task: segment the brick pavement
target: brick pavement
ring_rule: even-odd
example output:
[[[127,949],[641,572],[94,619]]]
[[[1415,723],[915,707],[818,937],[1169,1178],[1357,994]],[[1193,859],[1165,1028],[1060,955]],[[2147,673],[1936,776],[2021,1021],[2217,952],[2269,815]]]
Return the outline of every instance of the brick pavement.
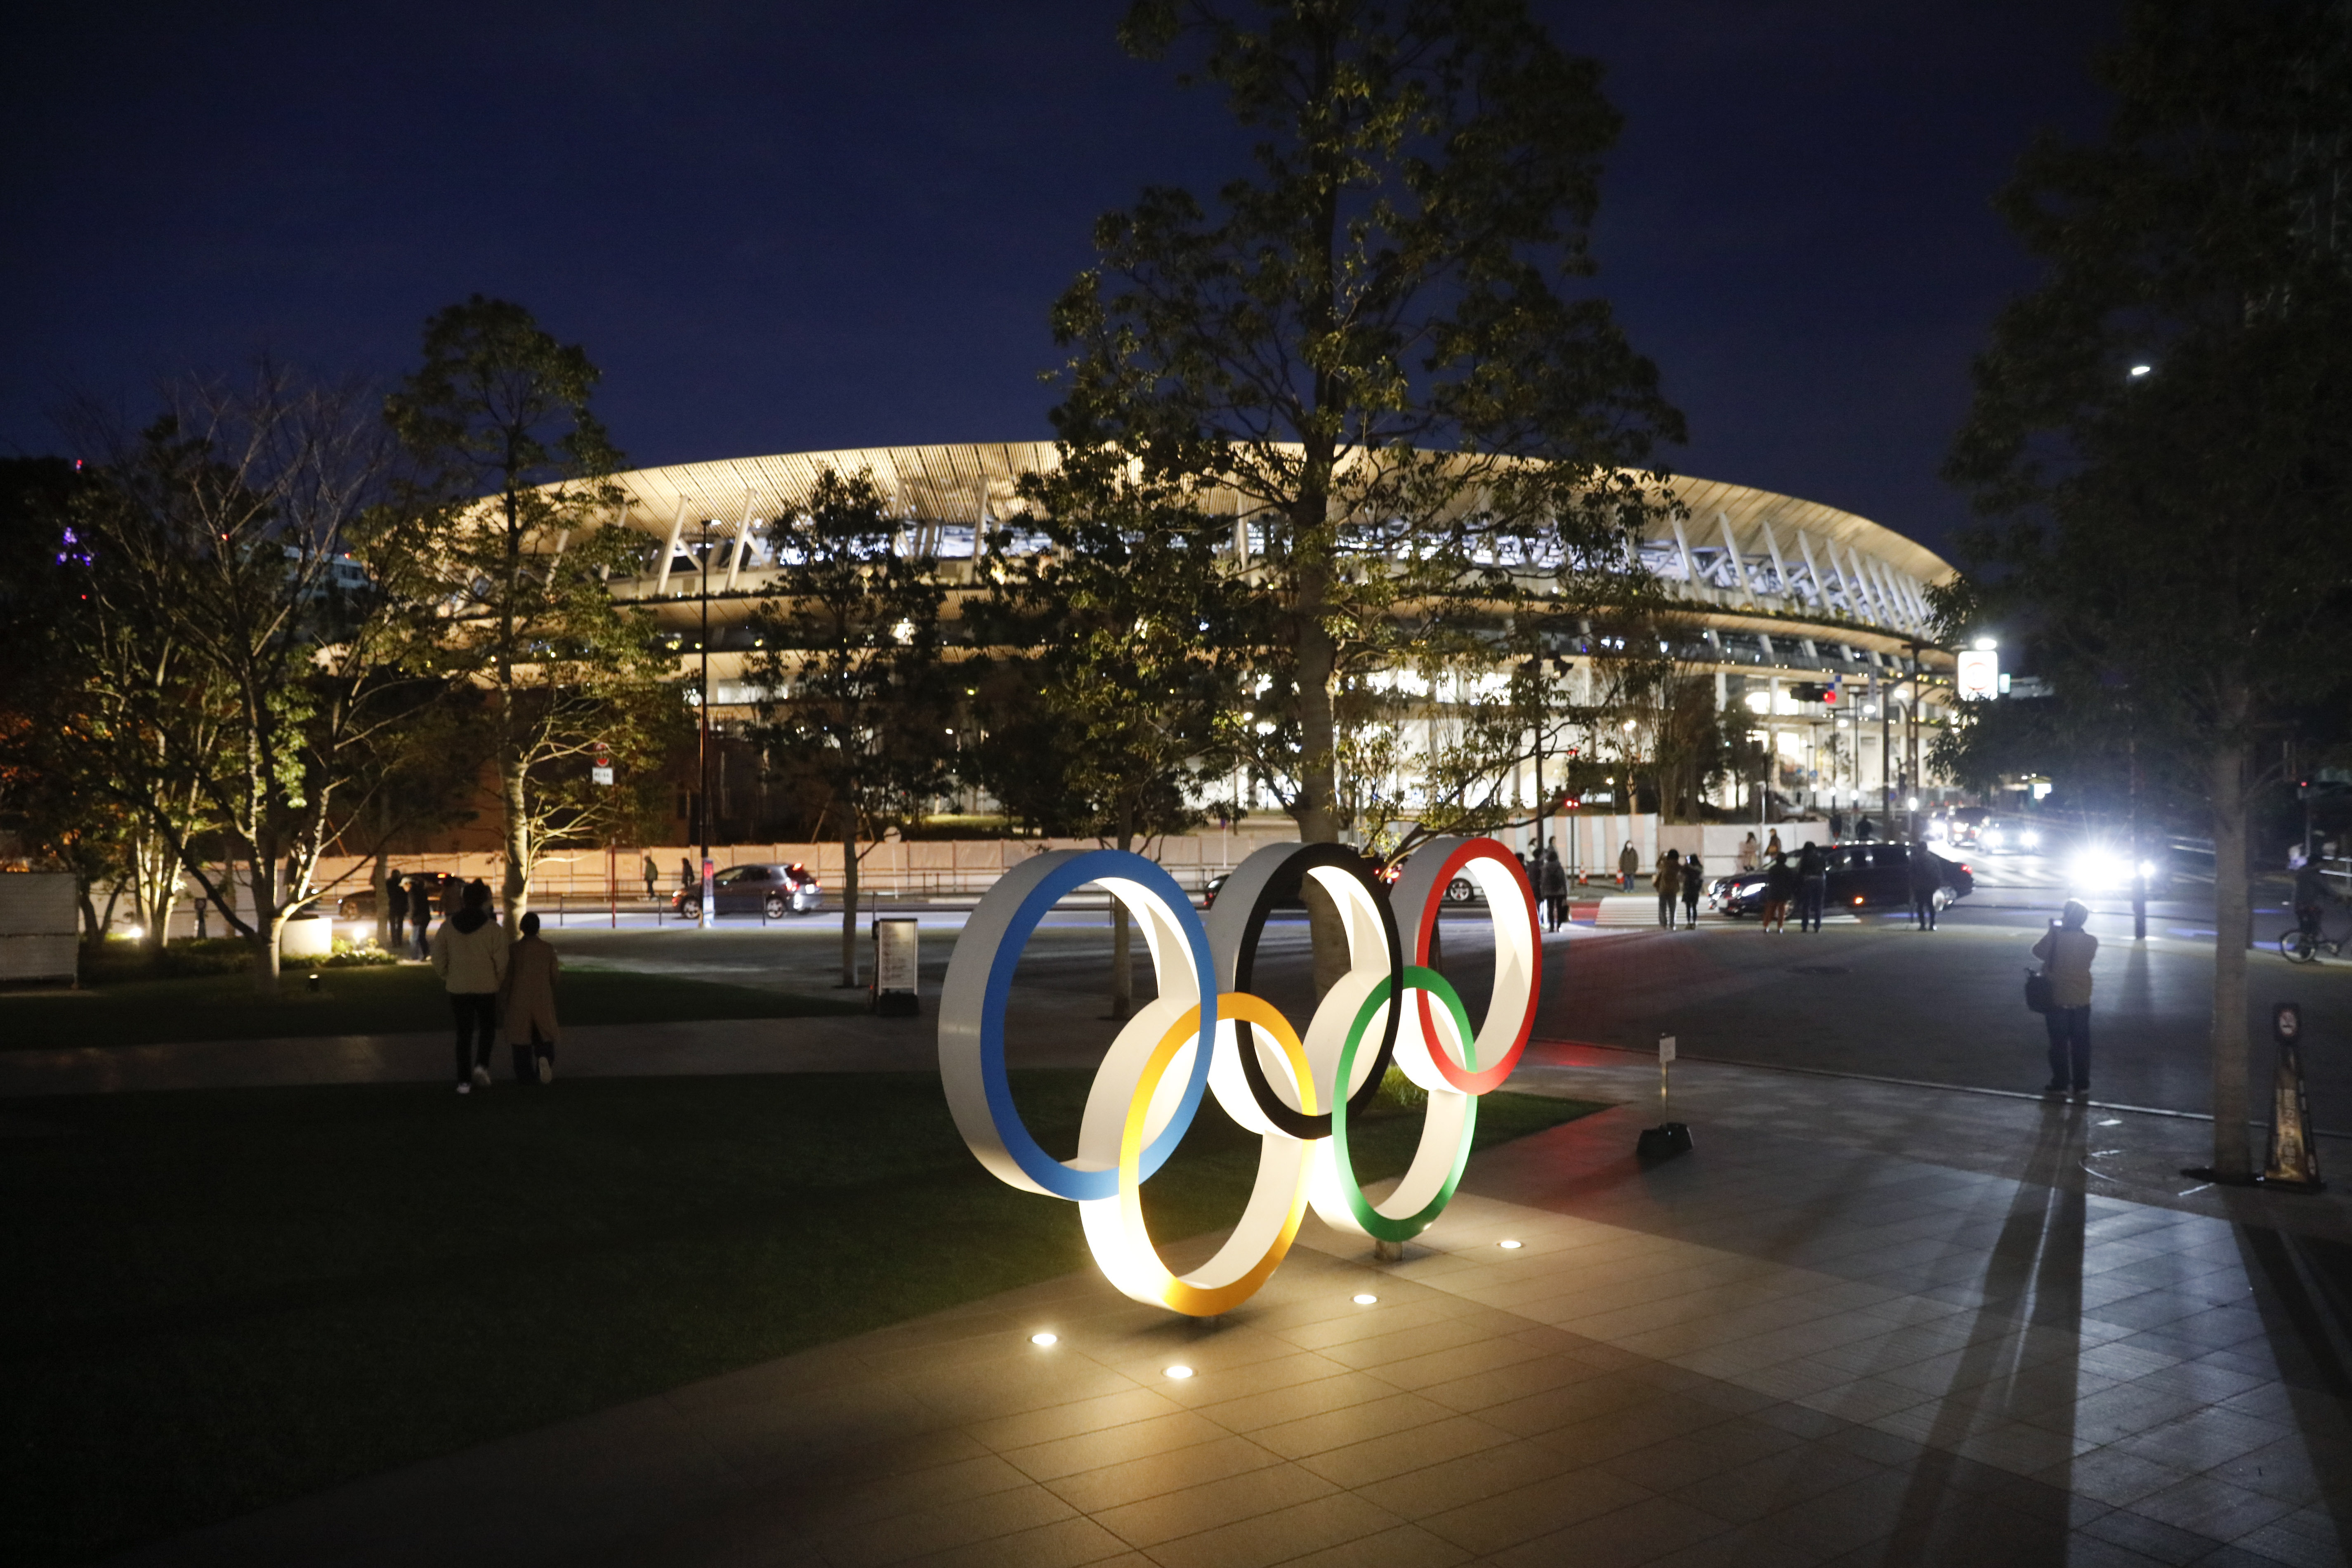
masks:
[[[1455,1205],[1397,1266],[1313,1223],[1265,1291],[1219,1323],[1198,1326],[1127,1301],[1087,1271],[327,1493],[132,1554],[146,1563],[1264,1564],[1559,1563],[2340,1563],[2352,1531],[2352,1345],[2346,1337],[2351,1205],[2203,1189],[2164,1173],[2176,1144],[2198,1145],[2204,1124],[2086,1107],[1687,1063],[1676,1091],[1699,1142],[1689,1157],[1644,1168],[1628,1152],[1652,1106],[1633,1103],[1478,1156]],[[1654,1084],[1654,1068],[1614,1054],[1551,1049],[1522,1072],[1520,1087],[1626,1100]]]

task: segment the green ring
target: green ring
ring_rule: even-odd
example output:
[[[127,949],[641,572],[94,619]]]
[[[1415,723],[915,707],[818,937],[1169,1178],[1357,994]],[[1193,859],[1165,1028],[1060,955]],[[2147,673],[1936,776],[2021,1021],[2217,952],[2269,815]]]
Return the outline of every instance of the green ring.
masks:
[[[1470,1097],[1451,1168],[1434,1198],[1417,1214],[1399,1220],[1380,1214],[1366,1198],[1353,1173],[1348,1144],[1346,1095],[1341,1090],[1350,1080],[1354,1057],[1380,1007],[1390,1000],[1398,987],[1390,976],[1381,976],[1369,994],[1352,1024],[1339,1058],[1334,1084],[1332,1142],[1336,1166],[1349,1209],[1368,1234],[1379,1240],[1400,1244],[1424,1231],[1451,1201],[1472,1149],[1476,1114],[1476,1099]],[[1402,989],[1424,991],[1438,997],[1452,1014],[1469,1059],[1465,1065],[1474,1072],[1477,1068],[1475,1035],[1458,994],[1442,974],[1423,966],[1404,966]]]

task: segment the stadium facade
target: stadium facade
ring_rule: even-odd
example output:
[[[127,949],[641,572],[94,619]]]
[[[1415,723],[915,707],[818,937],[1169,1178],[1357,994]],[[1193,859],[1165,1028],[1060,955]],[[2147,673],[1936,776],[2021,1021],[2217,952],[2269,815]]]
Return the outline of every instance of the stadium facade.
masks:
[[[1713,676],[1719,707],[1740,716],[1778,761],[1774,784],[1790,805],[1877,805],[1884,791],[1919,788],[1918,760],[1951,703],[1952,654],[1933,645],[1926,590],[1954,572],[1932,552],[1867,519],[1819,503],[1722,481],[1680,477],[1673,484],[1684,515],[1653,523],[1639,547],[1643,565],[1698,630],[1684,665]],[[974,585],[974,562],[1003,531],[1020,534],[1019,480],[1057,461],[1051,442],[856,448],[719,460],[639,469],[616,476],[624,499],[615,521],[657,542],[643,576],[609,581],[615,597],[646,604],[680,652],[682,674],[699,676],[700,629],[709,615],[712,719],[743,718],[753,695],[743,678],[755,610],[777,574],[764,522],[800,510],[824,472],[869,472],[904,521],[908,550],[935,556],[950,595]],[[1234,517],[1236,550],[1254,547],[1244,499],[1228,492],[1207,497],[1209,510]],[[1717,804],[1734,810],[1748,805],[1745,784],[1720,785]],[[1511,567],[1535,580],[1545,574],[1533,562]]]

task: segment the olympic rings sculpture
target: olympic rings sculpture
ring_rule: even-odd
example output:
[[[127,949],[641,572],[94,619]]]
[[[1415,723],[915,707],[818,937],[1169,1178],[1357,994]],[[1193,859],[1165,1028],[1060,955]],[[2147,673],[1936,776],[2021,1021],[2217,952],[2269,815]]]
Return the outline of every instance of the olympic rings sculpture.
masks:
[[[1421,1234],[1450,1202],[1472,1146],[1477,1099],[1507,1079],[1528,1039],[1539,995],[1541,944],[1534,897],[1519,862],[1493,838],[1436,838],[1409,858],[1394,889],[1381,889],[1355,851],[1334,845],[1282,844],[1258,849],[1230,877],[1205,921],[1167,871],[1142,856],[1111,849],[1039,855],[999,880],[982,900],[958,943],[943,989],[939,1040],[942,1079],[958,1128],[980,1162],[1010,1186],[1077,1202],[1088,1244],[1104,1273],[1129,1298],[1195,1317],[1215,1317],[1251,1297],[1280,1265],[1309,1205],[1332,1227],[1396,1244]],[[1098,883],[1134,916],[1153,965],[1159,994],[1122,1026],[1097,1069],[1083,1114],[1076,1158],[1058,1161],[1036,1142],[1013,1104],[1005,1064],[1005,1014],[1014,966],[1041,920],[1066,893]],[[1205,1265],[1180,1278],[1165,1268],[1144,1226],[1139,1187],[1167,1162],[1210,1093],[1232,1120],[1262,1138],[1253,1194],[1229,1239]],[[1318,1004],[1303,1037],[1278,1009],[1247,991],[1266,915],[1310,878],[1333,899],[1345,929],[1349,967]],[[1366,1111],[1392,1062],[1429,1095],[1422,1138],[1408,1170],[1383,1203],[1373,1204],[1357,1180],[1349,1151],[1349,1121]],[[1495,975],[1486,1020],[1475,1032],[1456,991],[1428,963],[1446,889],[1465,878],[1484,895],[1495,932]]]

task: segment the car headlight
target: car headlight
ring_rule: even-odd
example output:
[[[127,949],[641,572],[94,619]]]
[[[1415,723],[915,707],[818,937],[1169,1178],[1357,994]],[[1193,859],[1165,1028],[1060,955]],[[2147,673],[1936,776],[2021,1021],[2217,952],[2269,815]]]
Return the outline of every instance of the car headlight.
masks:
[[[2077,889],[2089,890],[2119,889],[2130,880],[2132,872],[2131,863],[2124,857],[2109,849],[2090,847],[2076,857],[2071,869],[2071,880]]]
[[[2040,836],[2037,830],[2028,829],[2021,831],[2020,842],[2023,847],[2029,848],[2038,847],[2040,841]]]
[[[2139,878],[2145,880],[2153,879],[2157,874],[2157,868],[2154,862],[2147,860],[2143,860],[2138,863],[2137,871]]]
[[[1987,828],[1982,835],[1982,842],[1988,847],[1998,847],[2002,839],[2001,831],[1996,828]]]

